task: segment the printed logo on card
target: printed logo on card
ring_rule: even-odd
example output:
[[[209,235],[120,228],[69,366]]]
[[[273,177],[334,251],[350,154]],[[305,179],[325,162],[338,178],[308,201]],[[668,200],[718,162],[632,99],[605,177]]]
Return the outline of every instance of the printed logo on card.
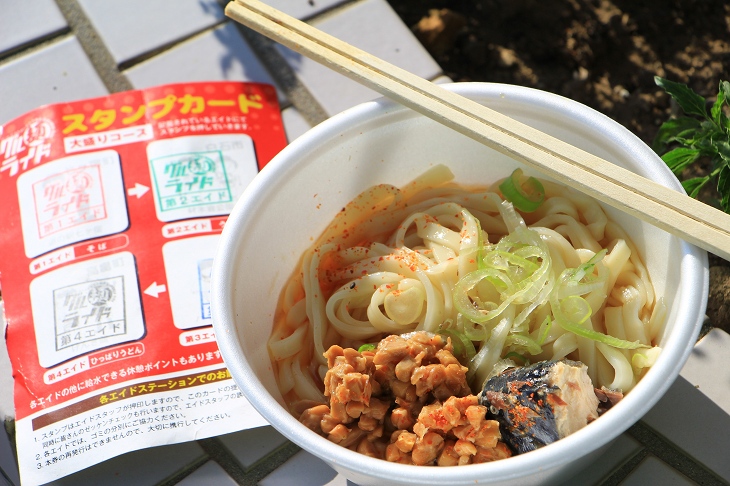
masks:
[[[258,172],[258,168],[252,139],[249,135],[238,134],[234,135],[205,135],[153,141],[146,147],[154,195],[156,213],[159,220],[166,222],[195,218],[228,214],[245,188]]]
[[[21,221],[26,255],[31,258],[67,245],[123,231],[129,224],[119,156],[115,151],[104,151],[66,157],[28,171],[18,177],[17,182]]]
[[[83,344],[107,337],[123,335],[127,329],[125,318],[124,276],[117,276],[95,281],[81,283],[53,290],[56,351],[61,350],[77,344]]]
[[[90,259],[62,267],[35,278],[30,285],[31,304],[40,365],[48,368],[70,359],[113,345],[137,340],[145,334],[135,258],[131,252],[119,253]]]
[[[158,203],[161,213],[198,206],[222,203],[229,203],[233,199],[222,154],[219,150],[215,152],[200,152],[171,155],[150,160],[152,168]]]

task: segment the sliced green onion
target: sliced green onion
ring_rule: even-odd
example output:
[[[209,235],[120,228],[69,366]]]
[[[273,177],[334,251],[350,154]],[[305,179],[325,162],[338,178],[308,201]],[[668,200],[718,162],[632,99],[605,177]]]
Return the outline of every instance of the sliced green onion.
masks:
[[[564,270],[559,277],[557,296],[560,302],[569,297],[583,295],[602,288],[606,283],[607,276],[594,275],[594,266],[603,259],[607,253],[606,248],[595,254],[592,258],[577,267]]]
[[[500,190],[507,201],[511,202],[518,210],[526,212],[532,212],[539,208],[545,198],[545,191],[543,186],[539,180],[534,177],[529,177],[523,181],[523,174],[521,169],[517,169],[499,185]]]
[[[534,272],[539,266],[538,264],[528,259],[521,256],[516,252],[512,252],[501,250],[494,250],[485,255],[484,259],[485,263],[495,268],[502,270],[508,270],[510,265],[520,267],[529,272]]]
[[[559,320],[559,324],[567,331],[571,332],[579,336],[587,338],[620,349],[635,349],[649,347],[642,344],[638,341],[629,341],[613,337],[600,332],[589,329],[588,328],[565,321]]]
[[[537,342],[531,338],[527,336],[520,334],[510,334],[505,341],[505,347],[508,348],[511,346],[516,346],[524,349],[532,355],[539,354],[542,350],[541,346]]]
[[[647,368],[653,365],[661,352],[661,347],[652,347],[643,352],[638,352],[632,356],[631,362],[634,370],[640,370],[643,368]]]
[[[642,344],[638,341],[629,341],[611,336],[588,328],[583,325],[588,319],[592,312],[590,306],[586,300],[578,296],[570,296],[558,302],[556,297],[551,298],[551,306],[557,322],[562,328],[579,336],[593,340],[620,349],[634,349],[648,347]]]
[[[364,343],[366,344],[362,344],[358,349],[358,352],[363,353],[361,352],[370,351],[375,351],[376,349],[376,344],[372,343]]]
[[[579,295],[578,296],[587,294],[600,289],[605,285],[605,279],[601,279],[590,283],[568,282],[568,284],[561,286],[559,290],[558,297],[560,300],[571,296]]]
[[[474,271],[461,278],[454,287],[453,294],[453,302],[456,309],[466,318],[476,323],[483,323],[496,317],[509,305],[511,301],[504,302],[494,310],[488,311],[475,303],[470,297],[469,292],[478,284],[483,280],[490,278],[503,281],[507,288],[511,287],[511,282],[502,273],[492,269],[484,269]]]
[[[586,277],[592,277],[593,268],[606,254],[604,249],[589,260],[578,267],[564,270],[558,279],[558,286],[552,294],[550,298],[551,309],[557,323],[565,330],[582,337],[589,339],[620,349],[634,349],[648,347],[637,341],[629,341],[611,336],[584,326],[592,314],[592,310],[589,303],[582,297],[571,291],[582,286],[581,292],[591,287],[580,282]]]
[[[501,358],[493,365],[492,369],[486,377],[485,376],[484,382],[493,377],[501,374],[505,371],[511,368],[514,368],[518,366],[512,359],[506,358]]]
[[[483,236],[483,232],[481,227],[481,223],[479,219],[475,217],[475,219],[478,231],[478,236],[476,253],[477,269],[483,268],[483,264],[482,260],[485,253],[489,246],[489,241],[485,242]]]
[[[476,350],[471,340],[467,338],[465,334],[452,329],[442,329],[437,332],[443,336],[447,336],[451,338],[452,345],[454,349],[454,354],[457,358],[461,357],[466,358],[462,361],[469,362],[476,354]]]
[[[513,288],[512,282],[510,278],[506,275],[500,274],[500,276],[496,277],[492,275],[486,275],[483,280],[484,281],[492,285],[496,291],[500,294],[504,294]],[[480,300],[476,296],[474,300],[477,304],[485,307],[489,304],[487,303],[482,304]],[[482,284],[481,282],[474,286],[476,287],[477,293],[481,290],[480,287]]]
[[[539,328],[537,341],[538,345],[542,346],[545,342],[552,326],[552,318],[548,315],[544,319]]]
[[[607,249],[602,249],[586,262],[573,269],[566,270],[565,279],[570,282],[580,282],[585,276],[592,276],[594,266],[603,259],[607,253]]]
[[[516,358],[522,361],[523,365],[527,365],[530,362],[528,358],[516,352],[513,351],[508,353],[504,356],[505,359],[509,359]]]
[[[470,257],[474,258],[477,264],[477,269],[481,269],[486,268],[486,264],[484,262],[484,258],[487,253],[493,249],[493,247],[487,243],[486,245],[480,245],[474,248],[470,248],[466,250],[460,250],[460,255],[468,258]]]
[[[592,313],[592,309],[586,300],[579,296],[573,295],[563,299],[558,302],[557,308],[553,307],[553,313],[559,320],[566,321],[574,324],[580,326],[589,319]]]
[[[464,321],[460,328],[463,329],[464,334],[470,341],[475,342],[479,342],[483,341],[488,338],[489,333],[487,329],[483,324],[477,323],[470,321],[463,316],[458,314],[457,322]]]

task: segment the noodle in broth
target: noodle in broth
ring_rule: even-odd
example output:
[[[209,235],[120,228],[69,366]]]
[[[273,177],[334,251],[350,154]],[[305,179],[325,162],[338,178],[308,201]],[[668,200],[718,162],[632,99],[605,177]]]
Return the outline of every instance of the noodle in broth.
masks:
[[[436,166],[401,189],[381,184],[366,191],[344,208],[305,255],[281,295],[268,348],[275,367],[280,391],[294,413],[301,410],[297,403],[327,403],[322,384],[328,368],[324,354],[331,345],[356,348],[389,335],[421,331],[445,334],[460,349],[472,390],[476,393],[490,373],[508,358],[519,364],[565,358],[585,363],[594,386],[629,392],[661,351],[656,345],[666,309],[655,294],[648,272],[628,235],[607,217],[597,201],[567,187],[544,181],[545,201],[531,213],[518,211],[501,197],[498,182],[488,188],[466,188],[452,183],[453,176],[446,166]]]

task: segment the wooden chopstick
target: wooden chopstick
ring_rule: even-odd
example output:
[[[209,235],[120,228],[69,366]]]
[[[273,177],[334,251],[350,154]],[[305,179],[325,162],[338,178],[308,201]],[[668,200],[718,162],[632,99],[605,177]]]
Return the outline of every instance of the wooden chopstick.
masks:
[[[730,215],[557,139],[375,57],[257,0],[237,0],[226,5],[226,15],[238,22],[367,86],[376,91],[569,186],[658,227],[725,259],[730,261]]]

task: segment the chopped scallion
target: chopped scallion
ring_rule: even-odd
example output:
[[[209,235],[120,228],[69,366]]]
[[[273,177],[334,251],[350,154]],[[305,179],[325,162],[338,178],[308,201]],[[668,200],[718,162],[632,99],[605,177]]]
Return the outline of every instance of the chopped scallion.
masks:
[[[506,359],[512,359],[516,358],[521,361],[523,366],[529,365],[530,361],[527,357],[526,357],[516,352],[509,352],[503,357]]]
[[[375,351],[377,346],[373,343],[365,343],[358,348],[358,352],[363,353],[361,352],[370,351]]]
[[[454,350],[454,354],[457,358],[462,357],[465,359],[459,360],[467,363],[475,356],[476,350],[471,340],[467,338],[465,334],[452,329],[439,329],[439,334],[450,337]]]
[[[523,178],[523,174],[521,169],[517,169],[499,185],[500,190],[507,201],[511,202],[518,210],[526,212],[532,212],[539,208],[545,198],[545,191],[541,182],[534,177]]]

